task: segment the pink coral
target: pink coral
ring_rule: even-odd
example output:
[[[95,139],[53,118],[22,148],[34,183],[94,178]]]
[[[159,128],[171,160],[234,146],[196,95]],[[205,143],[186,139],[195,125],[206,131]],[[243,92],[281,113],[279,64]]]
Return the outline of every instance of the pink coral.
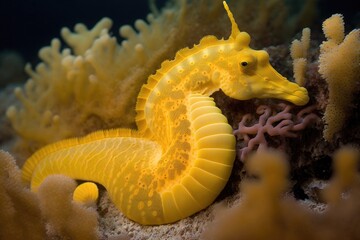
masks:
[[[238,125],[238,129],[234,130],[234,134],[238,139],[242,139],[245,146],[241,148],[239,153],[241,161],[243,161],[249,153],[257,148],[260,151],[268,148],[268,142],[266,138],[267,135],[273,137],[278,136],[280,142],[279,146],[282,147],[285,143],[285,138],[294,138],[298,136],[298,132],[303,130],[309,125],[321,119],[313,112],[317,106],[314,105],[306,107],[301,110],[296,114],[290,112],[294,107],[291,105],[281,103],[275,106],[260,105],[256,110],[256,114],[259,115],[258,122],[252,125],[248,125],[249,123],[254,121],[255,117],[253,114],[245,114],[242,118]]]

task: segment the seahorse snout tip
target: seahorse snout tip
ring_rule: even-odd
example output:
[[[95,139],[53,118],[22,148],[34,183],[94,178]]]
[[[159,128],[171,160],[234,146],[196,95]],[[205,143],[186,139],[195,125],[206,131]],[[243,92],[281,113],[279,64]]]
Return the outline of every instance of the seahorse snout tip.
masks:
[[[297,84],[293,83],[291,84],[294,84],[297,89],[297,90],[292,91],[288,92],[286,91],[281,98],[294,104],[300,106],[306,105],[308,103],[309,99],[308,93],[307,89],[303,87],[299,87]]]

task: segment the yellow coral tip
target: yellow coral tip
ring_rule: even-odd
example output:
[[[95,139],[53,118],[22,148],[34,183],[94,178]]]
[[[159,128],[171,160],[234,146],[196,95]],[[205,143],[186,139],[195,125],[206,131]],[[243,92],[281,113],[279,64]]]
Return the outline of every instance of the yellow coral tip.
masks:
[[[344,24],[343,15],[339,14],[333,14],[330,18],[326,19],[323,23],[323,31],[327,39],[333,41],[337,44],[339,44],[343,41],[345,36],[344,35],[345,29]]]
[[[97,185],[91,182],[85,182],[87,183],[80,184],[75,190],[73,194],[73,200],[77,202],[86,204],[89,203],[94,203],[97,201],[98,197],[98,190]]]
[[[7,118],[12,119],[10,120],[14,120],[16,116],[16,107],[12,105],[13,106],[11,106],[7,109],[6,114]]]

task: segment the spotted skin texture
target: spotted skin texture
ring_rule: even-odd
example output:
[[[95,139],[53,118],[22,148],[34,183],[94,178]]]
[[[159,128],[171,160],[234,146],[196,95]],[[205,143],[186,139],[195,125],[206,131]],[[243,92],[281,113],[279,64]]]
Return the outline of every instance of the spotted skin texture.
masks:
[[[31,189],[35,191],[45,178],[52,174],[63,174],[77,179],[99,183],[106,188],[112,201],[128,218],[145,225],[156,225],[174,222],[191,215],[209,206],[223,189],[230,175],[235,155],[235,139],[232,133],[232,129],[210,96],[214,92],[220,89],[230,97],[241,100],[253,98],[279,98],[301,106],[308,102],[307,90],[289,81],[273,69],[269,63],[269,55],[264,51],[257,51],[249,48],[250,36],[246,33],[239,30],[228,7],[224,1],[225,6],[232,24],[232,32],[229,38],[225,40],[210,36],[204,37],[199,44],[190,49],[186,48],[179,51],[173,60],[163,62],[161,67],[154,75],[150,76],[138,95],[136,108],[137,114],[136,121],[138,130],[119,129],[99,131],[82,138],[64,140],[44,147],[28,159],[23,168],[23,180],[31,184]],[[78,199],[87,199],[94,195],[90,191],[86,196],[86,187],[79,192]]]

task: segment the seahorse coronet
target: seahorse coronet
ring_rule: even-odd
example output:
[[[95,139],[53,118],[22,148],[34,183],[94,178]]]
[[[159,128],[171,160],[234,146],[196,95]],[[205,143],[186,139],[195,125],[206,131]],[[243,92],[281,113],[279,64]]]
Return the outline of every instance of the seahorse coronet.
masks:
[[[155,225],[175,222],[191,215],[209,206],[223,189],[229,178],[235,157],[235,139],[232,128],[211,97],[212,93],[221,89],[230,97],[240,100],[258,97],[273,97],[291,101],[297,104],[306,104],[307,90],[289,82],[272,68],[266,60],[262,51],[256,51],[245,45],[250,39],[247,34],[240,32],[226,3],[223,3],[233,27],[229,39],[218,39],[213,36],[206,36],[195,47],[180,49],[174,59],[165,61],[155,73],[150,76],[139,92],[136,105],[136,118],[137,130],[121,129],[101,130],[83,137],[64,140],[48,145],[34,153],[25,163],[22,170],[22,177],[34,192],[47,176],[54,174],[63,174],[75,179],[98,183],[105,187],[111,200],[128,218],[145,225]],[[246,71],[241,71],[239,64],[245,55],[262,61],[253,61],[255,74],[246,75]],[[75,198],[80,200],[93,199],[97,192],[92,184],[89,188],[83,187],[77,191]],[[267,84],[271,79],[279,89],[268,88]],[[264,81],[265,77],[270,80]]]

